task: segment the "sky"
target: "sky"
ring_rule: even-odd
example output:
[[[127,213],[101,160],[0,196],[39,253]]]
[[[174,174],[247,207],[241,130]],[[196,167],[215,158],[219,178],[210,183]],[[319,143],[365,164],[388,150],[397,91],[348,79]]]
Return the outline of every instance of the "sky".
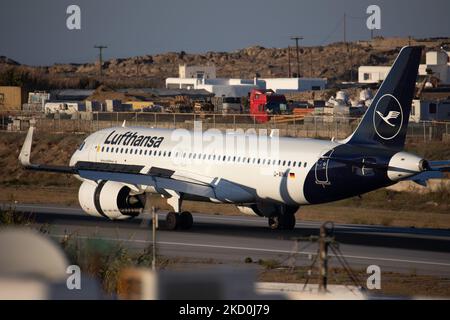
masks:
[[[109,46],[104,52],[105,59],[162,53],[170,51],[196,53],[211,51],[232,51],[254,45],[266,47],[286,47],[295,43],[289,38],[294,35],[304,37],[300,45],[321,45],[343,40],[343,17],[346,13],[347,40],[364,40],[370,38],[370,31],[366,28],[367,6],[374,4],[381,8],[381,30],[376,30],[374,35],[406,37],[410,35],[417,38],[432,37],[450,37],[450,0],[387,0],[383,1],[367,0],[315,0],[311,1],[291,0],[83,0],[0,0],[0,54],[24,64],[35,65],[50,65],[56,63],[82,63],[96,61],[99,51],[93,47],[98,44]],[[81,8],[81,30],[69,30],[65,24],[69,16],[66,12],[68,6],[75,4]]]

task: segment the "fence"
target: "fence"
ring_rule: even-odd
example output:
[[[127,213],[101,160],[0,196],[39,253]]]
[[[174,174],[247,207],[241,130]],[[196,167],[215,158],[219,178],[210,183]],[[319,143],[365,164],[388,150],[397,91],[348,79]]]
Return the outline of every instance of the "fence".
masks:
[[[329,139],[333,138],[342,139],[350,135],[358,125],[360,118],[325,116],[309,116],[305,118],[293,115],[272,116],[269,121],[262,123],[258,122],[258,116],[246,114],[210,114],[176,113],[112,112],[98,112],[86,113],[82,112],[71,115],[65,114],[55,114],[45,115],[41,113],[14,112],[0,115],[0,130],[7,130],[12,118],[16,120],[12,130],[27,130],[31,118],[35,118],[37,129],[43,131],[65,133],[71,132],[76,133],[90,133],[105,128],[122,125],[124,121],[130,126],[137,126],[172,129],[177,128],[193,129],[195,121],[201,121],[203,130],[214,128],[222,130],[233,129],[231,130],[265,129],[269,130],[278,129],[280,136],[323,138]],[[450,135],[450,122],[439,122],[423,121],[418,123],[410,122],[408,128],[408,138],[419,139],[426,141],[435,140],[440,140]]]

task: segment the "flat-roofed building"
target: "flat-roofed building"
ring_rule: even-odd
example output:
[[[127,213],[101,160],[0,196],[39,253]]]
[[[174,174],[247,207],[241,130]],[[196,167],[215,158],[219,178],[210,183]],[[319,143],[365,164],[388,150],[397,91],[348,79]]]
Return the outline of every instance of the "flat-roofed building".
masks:
[[[27,96],[25,91],[21,87],[17,86],[0,86],[0,111],[12,111],[21,110],[22,104],[27,101]]]

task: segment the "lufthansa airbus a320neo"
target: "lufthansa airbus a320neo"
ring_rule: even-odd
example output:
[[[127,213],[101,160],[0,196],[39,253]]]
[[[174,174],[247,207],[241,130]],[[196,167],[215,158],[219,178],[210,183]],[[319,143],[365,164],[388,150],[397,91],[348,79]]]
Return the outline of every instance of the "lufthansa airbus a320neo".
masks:
[[[198,149],[191,144],[185,144],[181,150],[174,130],[122,126],[100,130],[87,137],[73,155],[68,166],[56,166],[30,163],[30,155],[34,127],[30,127],[19,157],[20,162],[26,169],[58,173],[73,174],[82,181],[79,191],[79,201],[82,208],[87,214],[113,219],[127,219],[139,215],[149,203],[150,194],[160,194],[174,210],[166,215],[166,225],[168,229],[189,229],[193,223],[192,214],[182,210],[182,200],[193,200],[235,204],[242,213],[266,217],[272,229],[293,229],[295,225],[295,213],[300,206],[330,202],[363,194],[408,179],[423,184],[431,177],[437,177],[450,169],[449,161],[432,162],[415,155],[403,151],[411,107],[422,50],[420,47],[404,47],[400,52],[389,73],[353,134],[343,141],[331,141],[278,137],[277,152],[267,155],[255,154],[252,150],[251,135],[234,134],[237,141],[244,141],[244,147],[230,148],[224,144],[211,148]],[[272,135],[264,143],[271,144]],[[207,133],[203,140],[211,138]]]

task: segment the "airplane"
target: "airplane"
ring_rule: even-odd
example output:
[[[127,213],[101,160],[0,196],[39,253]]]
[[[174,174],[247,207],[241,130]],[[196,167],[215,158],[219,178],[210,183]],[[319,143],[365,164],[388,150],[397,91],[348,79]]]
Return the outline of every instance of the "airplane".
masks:
[[[190,200],[235,204],[242,214],[251,214],[267,218],[270,229],[292,230],[296,224],[295,214],[301,206],[331,202],[356,196],[406,180],[411,180],[424,185],[429,178],[443,177],[443,172],[450,172],[450,161],[429,161],[413,154],[403,151],[411,108],[422,51],[421,47],[408,46],[401,49],[393,65],[355,131],[346,139],[339,141],[270,136],[262,142],[268,145],[277,141],[276,153],[264,155],[252,151],[254,135],[238,133],[226,135],[245,142],[238,152],[221,144],[210,150],[206,148],[198,150],[190,143],[180,144],[176,137],[180,130],[121,126],[99,130],[86,138],[72,156],[68,166],[60,166],[30,163],[30,157],[34,126],[30,127],[18,158],[23,167],[29,170],[71,174],[82,181],[78,194],[80,207],[89,215],[116,220],[134,218],[148,208],[151,194],[158,194],[165,198],[172,209],[166,216],[166,228],[170,230],[187,230],[193,226],[193,218],[190,212],[182,210],[183,201]],[[213,134],[205,133],[204,140],[212,139]],[[193,134],[185,129],[187,135]]]

